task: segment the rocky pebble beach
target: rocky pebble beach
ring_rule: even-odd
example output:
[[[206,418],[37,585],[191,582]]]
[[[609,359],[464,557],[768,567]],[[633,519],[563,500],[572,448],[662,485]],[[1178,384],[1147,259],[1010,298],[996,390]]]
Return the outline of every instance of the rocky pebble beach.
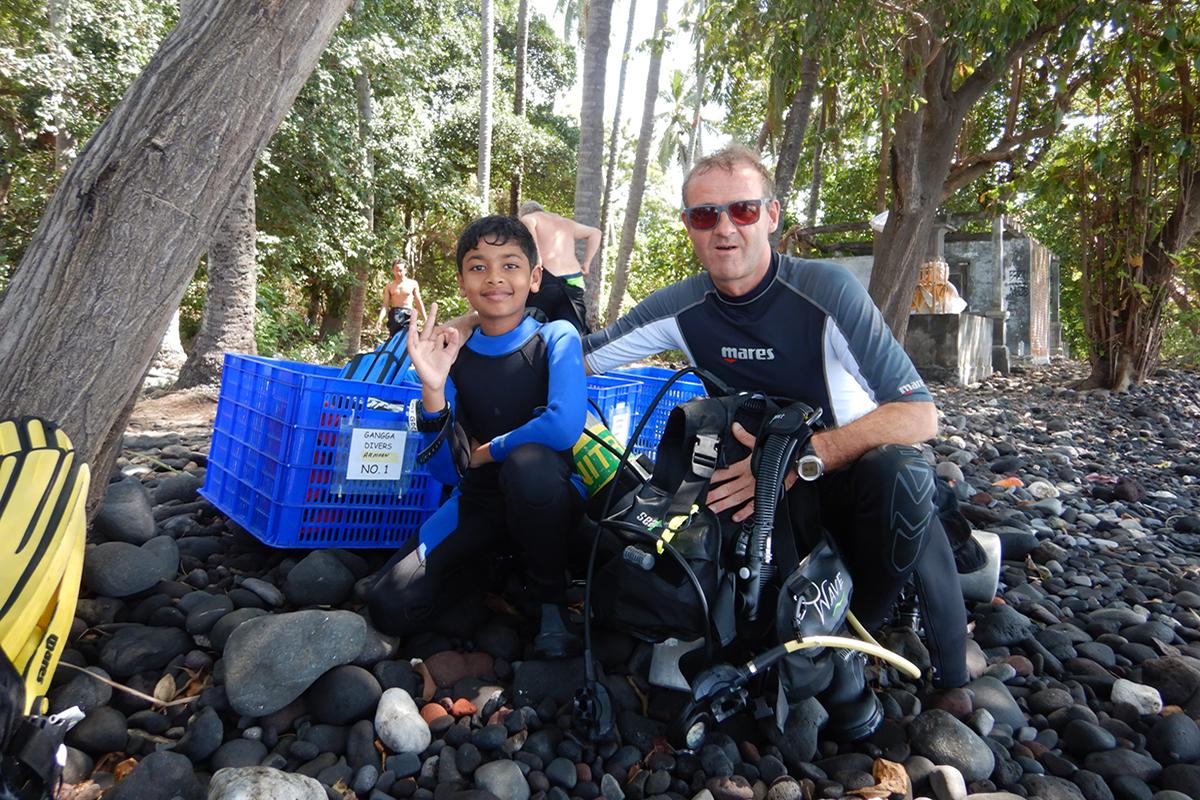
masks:
[[[942,430],[928,450],[974,528],[996,533],[1004,551],[999,594],[992,602],[968,602],[970,685],[940,693],[876,664],[869,669],[887,718],[866,741],[838,744],[819,733],[826,712],[813,700],[792,711],[782,734],[739,719],[691,753],[670,749],[663,734],[683,697],[648,685],[649,646],[612,631],[596,631],[596,653],[617,710],[621,740],[595,744],[572,726],[571,700],[584,675],[580,658],[551,663],[531,658],[532,625],[489,587],[495,563],[480,563],[459,604],[427,631],[402,641],[376,632],[363,605],[364,589],[389,552],[270,549],[240,530],[196,493],[203,484],[208,444],[202,436],[167,432],[131,434],[91,530],[77,617],[50,695],[52,712],[79,705],[87,715],[68,735],[69,755],[61,797],[120,800],[369,799],[729,800],[862,797],[1087,800],[1180,800],[1200,797],[1200,415],[1200,374],[1168,369],[1126,394],[1071,391],[1080,367],[1066,363],[1016,372],[968,389],[936,388]],[[882,633],[883,641],[920,664],[928,659],[919,637],[899,628]],[[96,678],[134,688],[139,698]]]

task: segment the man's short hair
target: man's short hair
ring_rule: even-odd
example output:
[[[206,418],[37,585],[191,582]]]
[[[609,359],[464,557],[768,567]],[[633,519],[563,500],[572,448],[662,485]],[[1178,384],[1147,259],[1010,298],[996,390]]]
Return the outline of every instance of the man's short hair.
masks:
[[[538,250],[532,235],[527,227],[516,217],[504,215],[493,215],[476,219],[465,228],[458,239],[456,250],[456,269],[461,275],[464,257],[481,242],[493,245],[501,245],[515,240],[527,259],[531,268],[538,263]]]
[[[775,191],[773,178],[762,163],[759,154],[753,150],[740,144],[732,144],[698,160],[692,167],[684,181],[682,189],[683,206],[687,207],[687,189],[693,178],[716,169],[732,172],[739,166],[748,166],[756,170],[762,179],[764,199],[774,199]]]
[[[539,203],[535,201],[525,201],[519,208],[518,216],[523,216],[534,213],[545,211],[544,207]]]

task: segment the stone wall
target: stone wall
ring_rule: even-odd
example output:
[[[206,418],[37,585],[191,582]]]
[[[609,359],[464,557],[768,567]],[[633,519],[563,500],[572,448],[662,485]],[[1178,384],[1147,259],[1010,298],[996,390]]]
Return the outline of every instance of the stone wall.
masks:
[[[992,321],[976,314],[964,313],[960,314],[919,314],[910,316],[905,348],[921,376],[928,382],[940,382],[963,386],[977,383],[992,373]]]

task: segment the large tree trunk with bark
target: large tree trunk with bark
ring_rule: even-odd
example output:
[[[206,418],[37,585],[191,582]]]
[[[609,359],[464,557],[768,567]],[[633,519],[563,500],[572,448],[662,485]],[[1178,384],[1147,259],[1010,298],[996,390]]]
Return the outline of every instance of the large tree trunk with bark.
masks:
[[[943,47],[926,67],[923,94],[927,101],[914,110],[908,108],[897,116],[889,159],[892,190],[892,198],[887,221],[882,232],[875,240],[874,262],[869,287],[870,293],[896,338],[903,343],[920,266],[927,254],[932,227],[943,193],[964,113],[956,106],[949,88],[955,63],[947,58],[947,48]]]
[[[953,193],[995,163],[1012,156],[1025,136],[1003,142],[999,148],[954,163],[955,149],[964,121],[975,104],[1034,46],[1058,30],[1075,8],[1063,8],[1054,18],[1045,18],[1007,48],[966,69],[959,59],[960,53],[954,43],[937,40],[932,32],[939,27],[936,18],[917,28],[903,43],[907,63],[922,66],[908,78],[910,94],[921,101],[900,112],[895,119],[888,168],[892,190],[888,219],[881,234],[876,237],[869,292],[898,340],[904,340],[920,266],[928,254],[930,233],[939,205]],[[1057,123],[1044,130],[1025,132],[1052,136]],[[967,76],[955,85],[957,76],[965,72]]]
[[[603,185],[604,115],[607,56],[610,42],[611,15],[613,0],[591,0],[586,9],[586,34],[581,94],[580,136],[577,154],[577,168],[574,198],[574,218],[579,223],[599,228],[601,192]],[[601,269],[594,266],[585,279],[585,299],[589,326],[598,327],[599,298],[602,281]]]
[[[208,252],[206,297],[199,330],[189,356],[181,371],[176,385],[181,388],[219,383],[225,352],[256,354],[255,327],[257,271],[256,247],[255,194],[254,175],[251,169],[239,185],[238,190],[211,242]]]
[[[200,258],[243,178],[297,96],[350,0],[212,0],[195,13],[184,17],[63,177],[0,305],[0,407],[10,414],[38,414],[60,422],[96,475],[107,476],[122,431],[115,429],[132,400]]]
[[[655,106],[657,98],[662,57],[665,46],[662,35],[667,13],[667,0],[658,0],[652,43],[652,54],[648,71],[642,119],[625,216],[607,309],[606,324],[612,324],[618,317],[627,283],[629,265],[636,238],[638,220],[645,186],[647,169],[654,136]]]
[[[811,114],[811,108],[819,78],[819,63],[816,57],[807,54],[802,57],[799,73],[799,85],[788,110],[774,178],[777,197],[785,211],[790,201],[802,146]],[[777,248],[783,233],[783,220],[771,235],[771,246]]]

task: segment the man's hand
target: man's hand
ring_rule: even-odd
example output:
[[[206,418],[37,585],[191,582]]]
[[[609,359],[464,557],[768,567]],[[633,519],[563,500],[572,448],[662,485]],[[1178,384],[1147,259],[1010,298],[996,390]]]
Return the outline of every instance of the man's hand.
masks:
[[[450,326],[440,326],[436,325],[437,313],[437,302],[430,305],[428,318],[423,330],[417,331],[417,314],[410,315],[407,349],[413,365],[421,379],[423,387],[427,390],[440,393],[444,388],[449,371],[457,356],[462,340],[458,330]],[[441,409],[429,409],[436,412]]]
[[[741,506],[732,516],[733,521],[740,522],[748,518],[754,513],[755,479],[751,469],[751,454],[728,467],[714,471],[710,481],[711,487],[707,496],[709,508],[717,514],[729,509]],[[757,438],[738,423],[733,423],[732,433],[739,442],[753,450]]]
[[[736,522],[741,522],[753,515],[756,481],[751,469],[751,460],[756,442],[756,438],[738,423],[734,423],[732,431],[736,439],[751,450],[751,454],[727,468],[714,471],[710,482],[715,486],[708,493],[708,506],[716,513],[744,504],[731,518]],[[785,491],[790,490],[798,479],[798,475],[795,470],[788,468],[785,473],[784,482]]]

